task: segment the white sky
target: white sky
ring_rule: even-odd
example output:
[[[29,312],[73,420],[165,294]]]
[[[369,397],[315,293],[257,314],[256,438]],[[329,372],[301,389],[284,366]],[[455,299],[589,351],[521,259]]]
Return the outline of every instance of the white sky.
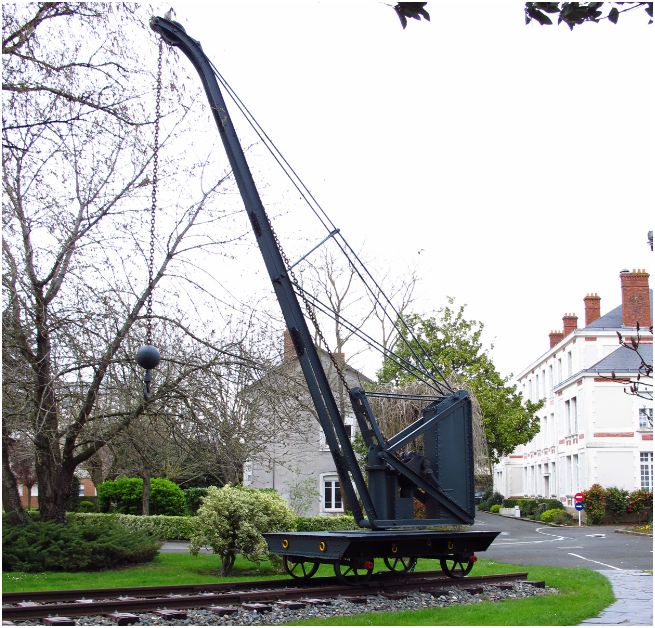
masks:
[[[393,10],[384,2],[277,2],[214,1],[210,3],[174,2],[175,19],[184,25],[257,118],[352,245],[369,259],[398,270],[415,267],[420,278],[415,309],[431,315],[451,296],[485,326],[486,343],[494,343],[493,360],[503,374],[516,373],[548,349],[548,332],[562,327],[562,314],[573,311],[584,321],[583,297],[590,292],[600,293],[602,314],[620,304],[620,270],[651,267],[652,255],[646,243],[647,231],[653,228],[653,31],[641,9],[621,17],[617,26],[604,22],[574,28],[526,26],[520,2],[428,2],[432,22],[410,20],[404,32]]]

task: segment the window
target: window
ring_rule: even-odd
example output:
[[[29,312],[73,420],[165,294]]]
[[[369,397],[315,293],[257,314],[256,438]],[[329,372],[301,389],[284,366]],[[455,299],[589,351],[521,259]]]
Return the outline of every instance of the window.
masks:
[[[79,493],[78,493],[80,497],[84,497],[85,495],[85,488],[84,484],[80,483],[79,488]]]
[[[653,491],[653,452],[640,452],[640,465],[641,487]]]
[[[553,375],[553,367],[551,363],[548,368],[548,391],[550,396],[552,393],[552,389],[554,384]]]
[[[562,381],[562,359],[558,357],[557,364],[557,379],[558,383]]]
[[[325,476],[323,479],[323,507],[324,511],[343,511],[340,483],[337,476]]]
[[[542,372],[541,380],[542,384],[541,398],[545,398],[546,396],[546,373],[545,368]]]
[[[573,397],[569,400],[565,401],[566,430],[567,435],[578,434],[577,402],[577,397]]]
[[[639,409],[639,429],[652,429],[653,425],[653,408],[644,407]]]
[[[567,353],[567,376],[570,377],[573,373],[573,359],[572,352],[570,351],[568,352]]]
[[[349,439],[352,443],[355,433],[354,425],[355,419],[354,415],[349,415],[344,418],[344,426]],[[321,451],[329,451],[329,447],[326,440],[325,435],[319,424],[317,424],[318,428],[320,432],[319,439],[320,443],[319,444]]]

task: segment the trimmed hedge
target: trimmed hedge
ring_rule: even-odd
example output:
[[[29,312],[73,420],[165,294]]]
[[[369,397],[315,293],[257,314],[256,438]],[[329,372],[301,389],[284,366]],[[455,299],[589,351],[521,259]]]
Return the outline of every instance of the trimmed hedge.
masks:
[[[318,515],[320,516],[303,517],[299,516],[296,520],[296,525],[297,531],[305,531],[309,532],[322,531],[354,530],[359,528],[352,515],[337,515],[333,516],[327,515]]]
[[[175,516],[153,515],[149,516],[120,514],[116,513],[67,513],[68,521],[96,523],[110,520],[131,530],[145,532],[161,540],[182,540],[189,541],[196,525],[196,518],[192,516]],[[359,529],[351,515],[296,517],[296,530],[301,531],[330,531]]]
[[[121,514],[117,513],[67,513],[68,521],[96,523],[109,520],[131,531],[149,534],[160,540],[190,540],[194,529],[195,521],[193,517],[185,516],[150,515],[151,516]]]

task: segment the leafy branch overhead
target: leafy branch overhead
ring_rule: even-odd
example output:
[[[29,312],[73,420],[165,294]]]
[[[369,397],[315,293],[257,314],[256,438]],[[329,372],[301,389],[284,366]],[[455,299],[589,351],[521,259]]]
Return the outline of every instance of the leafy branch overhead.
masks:
[[[553,20],[548,16],[558,14],[557,24],[566,23],[571,30],[577,25],[587,22],[597,22],[607,19],[615,25],[618,21],[620,14],[637,9],[643,8],[650,19],[648,23],[652,24],[653,10],[653,2],[591,2],[587,3],[567,2],[562,3],[554,2],[525,2],[525,20],[528,25],[533,19],[541,25],[553,25]]]
[[[399,2],[394,7],[402,25],[403,29],[405,29],[407,25],[407,19],[410,18],[418,20],[422,18],[430,22],[430,16],[425,7],[428,2]]]

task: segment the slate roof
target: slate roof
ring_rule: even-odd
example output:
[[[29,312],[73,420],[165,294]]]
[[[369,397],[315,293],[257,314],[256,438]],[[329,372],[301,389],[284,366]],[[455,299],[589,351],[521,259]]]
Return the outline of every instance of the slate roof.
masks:
[[[602,316],[585,327],[583,328],[588,330],[599,329],[619,329],[623,327],[622,310],[622,305],[619,306]],[[650,290],[651,318],[652,320],[653,289]]]
[[[631,372],[637,372],[642,361],[636,352],[620,345],[616,350],[589,368],[587,371],[607,373],[610,372],[622,373]],[[643,344],[639,346],[639,351],[641,355],[648,364],[652,364],[653,347],[652,344]]]

